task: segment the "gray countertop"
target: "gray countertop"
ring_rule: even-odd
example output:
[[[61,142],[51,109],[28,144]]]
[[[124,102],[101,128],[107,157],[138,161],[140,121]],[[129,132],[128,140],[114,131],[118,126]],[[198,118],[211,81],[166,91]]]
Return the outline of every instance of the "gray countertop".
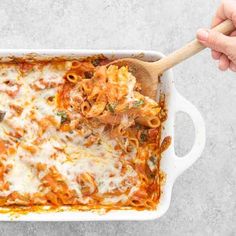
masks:
[[[163,217],[158,220],[147,222],[94,222],[28,223],[0,222],[0,235],[119,235],[236,235],[236,105],[236,74],[229,72],[224,73],[217,70],[216,64],[211,60],[209,50],[206,51],[176,67],[174,71],[177,89],[201,111],[206,122],[207,134],[207,142],[205,150],[201,158],[175,182],[170,209]],[[42,1],[36,0],[0,0],[0,48],[61,48],[84,49],[132,49],[155,50],[168,53],[181,46],[193,38],[198,27],[208,26],[219,1],[213,0],[128,0],[46,0]],[[191,146],[193,139],[193,130],[191,122],[187,116],[180,114],[177,118],[177,136],[176,148],[179,155],[185,154]]]

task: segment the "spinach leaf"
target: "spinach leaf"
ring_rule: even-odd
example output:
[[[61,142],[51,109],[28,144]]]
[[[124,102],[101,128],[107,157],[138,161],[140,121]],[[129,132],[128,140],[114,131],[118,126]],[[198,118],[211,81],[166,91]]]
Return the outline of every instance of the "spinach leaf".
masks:
[[[144,100],[141,99],[141,100],[134,101],[133,106],[133,107],[137,107],[135,108],[139,107],[144,104]]]
[[[61,117],[61,124],[65,123],[68,119],[68,117],[65,111],[59,111],[58,110],[57,115]]]
[[[147,140],[147,134],[143,133],[141,133],[140,136],[140,138],[142,142],[146,142]]]
[[[107,109],[112,113],[114,113],[115,112],[116,104],[112,104],[108,103],[107,105]]]
[[[0,110],[0,122],[2,122],[3,121],[6,114],[6,112]]]

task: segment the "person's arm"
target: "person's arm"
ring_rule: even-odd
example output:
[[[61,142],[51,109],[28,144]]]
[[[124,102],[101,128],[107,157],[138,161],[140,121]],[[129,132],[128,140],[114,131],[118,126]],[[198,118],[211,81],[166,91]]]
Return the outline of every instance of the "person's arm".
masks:
[[[226,36],[220,33],[213,30],[207,29],[199,29],[197,32],[197,39],[203,44],[208,47],[212,49],[212,56],[214,60],[219,60],[219,69],[223,71],[230,69],[236,73],[236,30],[230,36]],[[231,19],[236,27],[236,0],[223,0],[217,11],[215,16],[212,22],[212,28],[227,19]]]

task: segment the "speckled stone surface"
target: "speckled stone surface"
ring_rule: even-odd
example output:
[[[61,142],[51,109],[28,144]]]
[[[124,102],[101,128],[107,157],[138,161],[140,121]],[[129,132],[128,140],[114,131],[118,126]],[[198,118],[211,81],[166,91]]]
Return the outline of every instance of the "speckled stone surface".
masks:
[[[236,235],[236,94],[236,74],[228,72],[224,73],[218,71],[215,63],[210,58],[208,50],[174,68],[175,77],[178,90],[188,99],[200,109],[206,122],[207,134],[207,142],[205,150],[201,158],[177,180],[173,190],[173,194],[170,208],[166,215],[158,220],[146,222],[74,222],[38,223],[32,222],[24,223],[0,222],[0,235],[41,235],[147,235]],[[208,26],[219,1],[209,0],[87,0],[27,0],[0,0],[0,48],[61,48],[84,49],[137,49],[162,51],[166,54],[176,49],[193,38],[198,27]],[[191,146],[193,139],[193,128],[189,119],[181,113],[177,118],[177,137],[176,148],[179,155],[186,153]]]

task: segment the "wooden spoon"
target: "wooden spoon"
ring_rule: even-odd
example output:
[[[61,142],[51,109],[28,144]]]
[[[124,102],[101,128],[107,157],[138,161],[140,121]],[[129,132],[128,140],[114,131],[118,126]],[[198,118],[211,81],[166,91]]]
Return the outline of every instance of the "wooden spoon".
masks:
[[[133,58],[124,58],[116,60],[108,64],[109,65],[114,64],[120,66],[127,65],[132,73],[137,79],[137,81],[141,83],[142,90],[142,94],[151,98],[156,99],[157,89],[158,80],[162,73],[178,64],[201,51],[206,48],[196,39],[191,42],[187,44],[183,47],[179,49],[165,57],[155,62],[149,62],[143,61]],[[226,20],[214,28],[213,29],[227,35],[234,31],[235,28],[231,20]]]

